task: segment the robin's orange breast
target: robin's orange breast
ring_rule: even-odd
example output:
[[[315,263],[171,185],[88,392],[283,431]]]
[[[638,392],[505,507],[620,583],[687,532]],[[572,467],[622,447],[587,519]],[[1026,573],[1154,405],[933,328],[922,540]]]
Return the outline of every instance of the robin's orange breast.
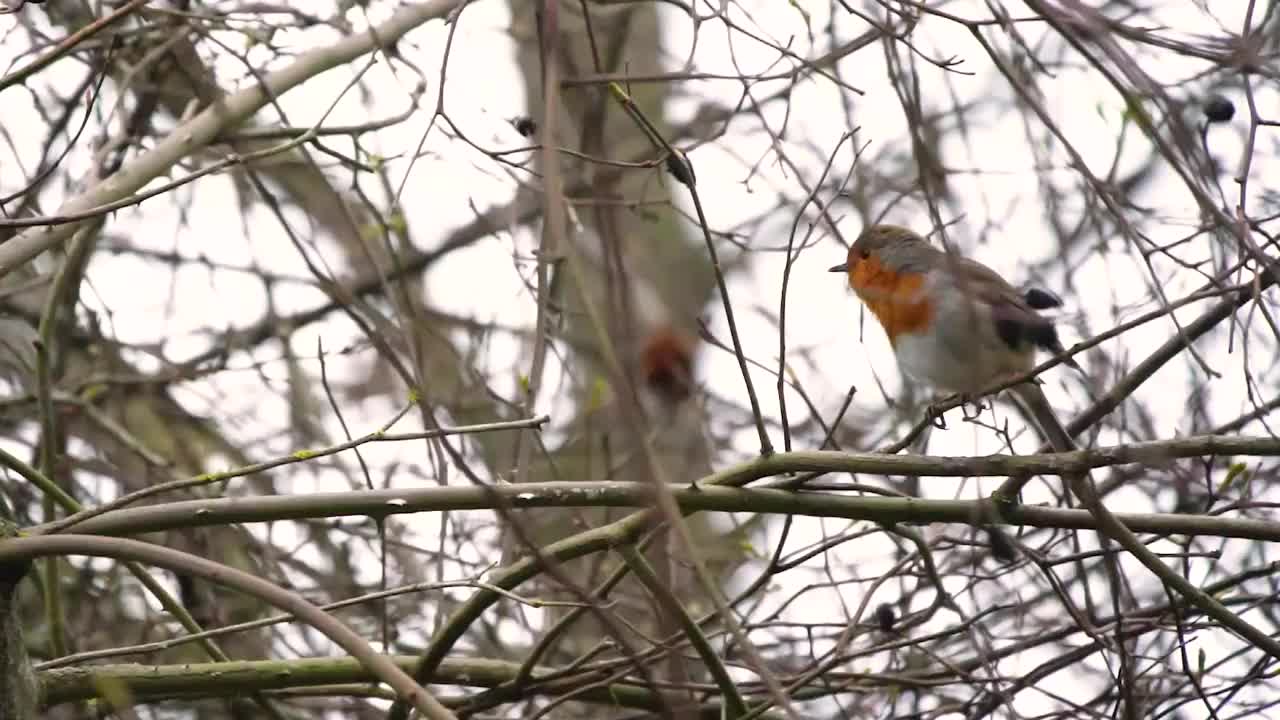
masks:
[[[876,255],[855,262],[849,272],[850,285],[875,316],[884,329],[892,345],[896,345],[896,338],[903,333],[920,333],[927,330],[934,317],[934,308],[921,291],[925,281],[925,275],[917,273],[898,273],[880,263]]]

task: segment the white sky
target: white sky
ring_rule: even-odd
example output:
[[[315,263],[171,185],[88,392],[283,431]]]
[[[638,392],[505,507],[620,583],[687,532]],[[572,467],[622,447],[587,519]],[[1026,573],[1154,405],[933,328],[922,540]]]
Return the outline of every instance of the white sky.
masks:
[[[246,268],[246,274],[187,267],[174,278],[160,273],[164,266],[124,256],[101,254],[95,259],[87,301],[123,342],[162,342],[169,359],[182,359],[208,348],[207,330],[252,325],[264,311],[266,298],[254,267],[307,280],[296,252],[261,204],[242,223],[231,181],[217,175],[175,193],[187,206],[180,215],[163,199],[115,214],[107,231],[134,244]],[[1063,340],[1067,345],[1154,307],[1151,278],[1136,253],[1118,241],[1076,269],[1069,286],[1050,260],[1053,252],[1037,194],[1040,172],[1032,163],[1021,116],[1000,114],[999,100],[974,115],[969,144],[952,137],[943,149],[951,165],[980,168],[984,174],[952,178],[968,214],[948,231],[952,242],[1017,282],[1027,280],[1033,266],[1051,268],[1041,280],[1068,301]],[[446,139],[438,122],[414,165],[408,165],[434,106],[446,27],[434,23],[416,31],[398,48],[418,63],[430,80],[421,111],[406,124],[377,133],[375,142],[398,183],[408,172],[403,199],[417,246],[429,249],[473,217],[472,202],[482,210],[511,200],[515,186],[503,171],[469,147]],[[790,359],[797,377],[831,419],[850,383],[860,387],[854,411],[868,418],[885,410],[872,371],[894,392],[899,376],[883,336],[868,317],[864,337],[858,338],[859,303],[826,268],[844,258],[844,248],[828,236],[797,258],[788,301],[788,347],[813,350],[813,363]],[[467,6],[454,39],[445,96],[450,117],[491,150],[526,145],[508,122],[526,110],[503,3],[483,1]],[[748,184],[749,165],[768,150],[769,137],[745,121],[732,136],[699,148],[692,156],[711,228],[729,228],[773,205],[779,190],[796,206],[806,193],[768,158]],[[486,322],[532,325],[534,303],[519,280],[532,267],[513,265],[511,239],[491,237],[437,265],[425,278],[435,307]],[[1095,174],[1107,174],[1124,110],[1123,101],[1072,55],[1072,65],[1043,84],[1048,109]],[[285,368],[278,345],[268,343],[254,354],[263,366],[228,371],[215,379],[216,393],[196,387],[183,391],[223,417],[242,417],[246,437],[286,424]],[[972,76],[949,74],[926,63],[919,66],[932,110],[1010,92],[968,31],[936,18],[926,18],[912,36],[918,50],[933,57],[959,56]],[[858,144],[907,148],[901,106],[885,75],[882,45],[877,43],[846,59],[849,80],[866,94],[853,99]],[[846,127],[836,91],[829,82],[808,80],[790,98],[787,151],[804,162],[811,183]],[[776,364],[777,330],[751,307],[777,308],[784,256],[762,251],[729,283],[747,353],[770,366]],[[756,0],[732,11],[735,21],[804,57],[825,51],[826,5],[801,2],[811,21],[788,4]],[[1161,437],[1186,433],[1190,385],[1203,379],[1180,360],[1171,363],[1135,394],[1134,401],[1152,409]],[[379,63],[365,78],[378,100],[370,106],[354,91],[339,102],[328,123],[354,123],[401,112],[417,79]],[[10,88],[0,100],[8,146],[0,145],[0,169],[18,156],[29,173],[44,127],[22,88]],[[1165,170],[1161,184],[1138,200],[1158,210],[1145,226],[1153,240],[1170,242],[1198,223],[1196,208]],[[1215,418],[1222,421],[1248,409],[1241,354],[1219,339],[1196,347],[1223,377],[1213,382]],[[1212,13],[1226,28],[1212,27],[1201,3],[1169,2],[1154,12],[1169,34],[1239,32],[1246,2],[1212,3]],[[345,87],[358,63],[313,80],[281,100],[294,126],[315,122]],[[1227,178],[1239,161],[1248,116],[1242,96],[1236,92],[1236,121],[1210,131],[1210,148],[1226,169],[1221,185],[1232,203],[1237,189]],[[735,103],[742,86],[729,80],[685,83],[669,113],[678,122],[703,102]],[[712,350],[701,357],[700,378],[716,395],[745,402],[736,360]],[[693,69],[734,74],[723,27],[708,21],[698,34]],[[962,454],[999,450],[990,437],[957,421],[931,438],[931,453]],[[313,358],[318,336],[331,351],[359,337],[348,321],[336,317],[293,334],[295,352]],[[500,392],[514,393],[516,375],[528,370],[514,340],[499,332],[488,345]],[[1107,349],[1135,364],[1173,331],[1163,319],[1133,331]],[[693,43],[692,27],[678,12],[668,10],[665,43],[673,70],[684,64]],[[1275,135],[1263,129],[1251,175],[1253,211],[1274,170]],[[1163,82],[1179,82],[1204,69],[1201,63],[1139,55],[1144,70]],[[1046,390],[1064,411],[1086,405],[1077,376],[1051,370]],[[291,313],[324,303],[323,293],[301,284],[275,288],[276,312]],[[776,52],[734,34],[733,51],[744,72],[761,71],[776,62]],[[392,413],[394,403],[378,399],[346,408],[355,433],[367,432]],[[938,497],[991,492],[997,481],[925,480],[925,493]],[[1254,374],[1274,388],[1274,345],[1263,330],[1254,332]],[[1157,260],[1158,283],[1173,298],[1199,283],[1198,276]],[[858,576],[882,572],[892,556],[883,542],[858,548]],[[783,245],[794,217],[779,212],[751,242],[768,247]],[[363,450],[375,466],[397,461],[428,467],[395,445],[378,445]],[[358,374],[374,355],[368,350],[329,361],[332,375]],[[928,221],[917,204],[905,203],[887,219],[926,230]],[[757,371],[753,378],[767,414],[778,414],[771,376]],[[791,547],[835,531],[840,523],[803,522]],[[276,37],[286,47],[300,51],[326,39],[326,30]],[[845,238],[860,230],[846,203],[834,203]],[[50,74],[69,86],[83,70],[75,62],[61,62]],[[0,69],[13,67],[20,49],[0,35]],[[548,373],[540,410],[554,412],[555,367]],[[867,27],[857,19],[840,18],[839,37],[849,39]],[[42,207],[50,214],[72,188],[50,188]],[[983,13],[983,3],[953,3],[946,10],[962,16]],[[23,181],[17,172],[0,173],[0,192],[9,193]],[[718,301],[706,308],[718,336],[726,336]],[[1259,88],[1259,107],[1277,108],[1275,88]],[[1201,81],[1168,90],[1192,103]],[[289,450],[286,437],[259,447],[264,456]],[[1040,42],[1042,26],[1018,25],[1030,45]],[[750,430],[737,445],[745,459],[758,447]],[[793,421],[804,421],[803,405],[794,395],[788,402]],[[309,480],[294,476],[282,490],[305,491]],[[263,394],[263,375],[277,380],[279,395]],[[846,144],[836,170],[841,173],[853,159]],[[1126,503],[1147,501],[1136,491],[1115,496]],[[430,535],[432,520],[419,515],[412,523]],[[852,562],[852,549],[833,552],[834,562]],[[927,533],[965,534],[961,528],[927,528]],[[1177,313],[1184,320],[1197,316],[1203,304]],[[979,243],[975,233],[990,223],[996,229]],[[779,104],[765,114],[778,124],[784,109]],[[527,231],[518,236],[525,254],[532,243]],[[1070,173],[1060,150],[1057,174]],[[1032,491],[1028,501],[1048,500],[1047,493]],[[14,21],[0,18],[0,32],[8,33]],[[226,67],[227,78],[244,74],[241,67]],[[781,86],[761,84],[757,98]],[[71,155],[78,168],[87,166],[84,155]],[[897,587],[871,602],[891,601]],[[841,616],[832,593],[831,618]]]

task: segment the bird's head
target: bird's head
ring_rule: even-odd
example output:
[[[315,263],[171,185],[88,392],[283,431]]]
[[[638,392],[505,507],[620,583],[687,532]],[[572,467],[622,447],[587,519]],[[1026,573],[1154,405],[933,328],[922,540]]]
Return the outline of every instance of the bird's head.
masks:
[[[860,263],[874,257],[882,264],[895,257],[910,257],[925,249],[931,249],[927,241],[912,230],[896,225],[881,224],[872,226],[864,230],[849,249],[846,262],[829,268],[829,272],[838,272],[847,273],[855,270]]]

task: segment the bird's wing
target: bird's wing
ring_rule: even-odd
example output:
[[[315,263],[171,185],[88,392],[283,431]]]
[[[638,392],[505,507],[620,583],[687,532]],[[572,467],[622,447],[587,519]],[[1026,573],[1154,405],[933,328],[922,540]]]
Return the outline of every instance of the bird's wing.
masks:
[[[993,270],[982,264],[966,258],[955,258],[954,270],[959,291],[990,307],[991,315],[1001,340],[1013,349],[1021,349],[1026,341],[1051,352],[1060,352],[1061,346],[1052,321],[1042,316],[1031,307],[1023,295]]]

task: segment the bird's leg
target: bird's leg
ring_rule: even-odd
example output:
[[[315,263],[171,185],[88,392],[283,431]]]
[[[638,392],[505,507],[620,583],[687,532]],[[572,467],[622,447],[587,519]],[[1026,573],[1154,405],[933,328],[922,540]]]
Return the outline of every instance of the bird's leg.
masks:
[[[947,428],[944,416],[945,409],[942,407],[946,400],[945,398],[925,406],[925,411],[926,417],[931,425],[936,428],[942,430],[946,430]]]
[[[953,404],[961,409],[963,419],[967,421],[980,417],[983,407],[981,397],[965,391],[941,398],[930,404],[926,408],[926,414],[931,424],[936,428],[946,430],[946,425],[943,416],[947,405]],[[973,405],[974,409],[973,415],[969,411],[969,405]]]
[[[980,416],[983,409],[983,403],[981,399],[975,399],[973,395],[968,393],[960,393],[957,396],[962,412],[963,419],[968,420],[976,419]],[[969,405],[972,404],[974,408],[973,414],[969,414]]]

